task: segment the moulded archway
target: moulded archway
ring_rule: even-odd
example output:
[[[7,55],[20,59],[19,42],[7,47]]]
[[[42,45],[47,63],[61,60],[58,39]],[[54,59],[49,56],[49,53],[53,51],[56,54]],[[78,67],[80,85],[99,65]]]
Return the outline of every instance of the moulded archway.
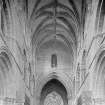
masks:
[[[40,76],[40,80],[39,78],[38,81],[36,85],[36,88],[35,93],[37,94],[35,94],[37,102],[39,103],[39,99],[41,92],[42,89],[46,83],[54,78],[58,80],[63,84],[66,89],[67,93],[67,97],[69,101],[73,96],[73,83],[72,79],[62,72],[53,72],[49,74],[44,76]]]
[[[41,91],[41,92],[40,96],[41,94],[40,99],[40,105],[44,105],[49,103],[49,102],[53,104],[60,105],[67,105],[68,104],[67,91],[65,87],[59,80],[55,79],[51,79],[51,80],[47,82],[44,86]]]

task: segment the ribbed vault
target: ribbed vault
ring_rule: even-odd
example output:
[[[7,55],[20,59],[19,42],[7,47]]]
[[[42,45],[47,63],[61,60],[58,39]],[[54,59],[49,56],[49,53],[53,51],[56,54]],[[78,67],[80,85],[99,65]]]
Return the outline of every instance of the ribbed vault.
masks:
[[[29,17],[29,27],[31,28],[32,32],[32,44],[33,48],[37,48],[35,47],[38,46],[38,42],[43,42],[43,38],[47,37],[48,35],[53,36],[57,36],[62,35],[62,39],[66,39],[67,44],[72,43],[73,47],[73,48],[75,51],[75,53],[77,49],[78,37],[80,37],[80,33],[81,21],[81,7],[76,5],[81,5],[81,0],[78,1],[80,2],[76,2],[72,0],[67,0],[66,2],[63,0],[36,0],[34,4],[33,10],[32,8],[31,11],[30,9],[31,13]]]

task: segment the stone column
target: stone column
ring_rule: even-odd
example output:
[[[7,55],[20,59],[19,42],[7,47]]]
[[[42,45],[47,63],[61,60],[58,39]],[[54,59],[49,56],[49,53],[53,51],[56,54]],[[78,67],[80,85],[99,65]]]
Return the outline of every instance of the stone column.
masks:
[[[85,79],[86,75],[86,51],[84,49],[83,53],[81,65],[80,70],[81,68],[80,72],[81,70],[80,76],[81,74],[81,81],[80,79],[81,83],[82,84]]]
[[[76,86],[75,84],[76,88],[76,94],[79,90],[80,86],[80,64],[78,63],[76,74],[76,78],[75,80]]]

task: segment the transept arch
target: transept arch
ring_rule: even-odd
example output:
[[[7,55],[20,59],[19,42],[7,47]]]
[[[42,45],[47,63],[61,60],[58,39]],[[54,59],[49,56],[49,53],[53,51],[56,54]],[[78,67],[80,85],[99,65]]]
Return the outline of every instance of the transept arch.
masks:
[[[60,81],[56,79],[52,79],[50,80],[46,83],[42,89],[41,94],[41,99],[40,97],[41,104],[39,105],[43,105],[44,102],[48,101],[47,102],[46,105],[48,102],[49,101],[51,100],[46,101],[48,100],[45,99],[47,99],[51,96],[53,95],[58,97],[55,97],[59,99],[53,100],[52,100],[52,104],[53,102],[59,100],[57,101],[61,101],[61,103],[58,102],[56,104],[58,103],[59,105],[63,105],[61,104],[66,105],[68,104],[67,93],[66,89]],[[51,98],[53,99],[55,98]],[[63,100],[63,104],[62,102]]]

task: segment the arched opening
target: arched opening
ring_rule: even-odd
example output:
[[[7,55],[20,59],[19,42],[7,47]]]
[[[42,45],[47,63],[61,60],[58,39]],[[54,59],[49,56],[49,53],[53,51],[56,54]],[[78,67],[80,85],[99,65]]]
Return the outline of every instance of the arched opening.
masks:
[[[48,103],[56,105],[67,105],[68,104],[67,93],[66,88],[64,86],[59,80],[56,79],[52,79],[46,83],[42,89],[41,94],[40,101],[40,105],[47,105]]]

